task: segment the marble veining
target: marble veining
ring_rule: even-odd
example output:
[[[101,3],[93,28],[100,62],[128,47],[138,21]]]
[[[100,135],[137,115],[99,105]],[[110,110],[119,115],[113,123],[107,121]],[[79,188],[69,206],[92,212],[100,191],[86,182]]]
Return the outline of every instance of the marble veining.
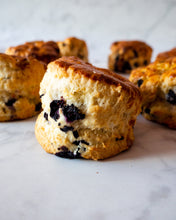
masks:
[[[68,220],[115,220],[176,220],[175,206],[176,202],[176,132],[163,126],[146,120],[139,115],[134,131],[135,141],[131,149],[115,157],[102,161],[73,160],[63,159],[46,153],[40,146],[35,138],[34,129],[36,118],[20,121],[0,123],[0,220],[49,220]],[[154,1],[134,0],[86,0],[73,0],[67,1],[55,0],[5,1],[1,1],[0,13],[0,51],[2,52],[9,46],[16,45],[25,41],[40,39],[49,40],[62,40],[67,37],[75,35],[86,40],[89,48],[90,60],[94,64],[101,67],[107,67],[107,59],[110,45],[114,40],[129,39],[139,39],[147,41],[154,49],[154,57],[159,52],[176,46],[176,0],[158,0]]]

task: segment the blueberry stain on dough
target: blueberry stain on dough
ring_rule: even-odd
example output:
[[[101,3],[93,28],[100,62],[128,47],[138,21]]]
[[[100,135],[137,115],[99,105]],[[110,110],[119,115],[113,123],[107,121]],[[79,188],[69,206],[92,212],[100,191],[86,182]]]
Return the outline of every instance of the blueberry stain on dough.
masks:
[[[44,113],[44,117],[48,122],[48,115],[45,111]]]
[[[55,155],[63,158],[75,159],[76,158],[82,158],[80,153],[78,151],[74,154],[73,152],[69,151],[69,150],[66,146],[62,146],[58,148],[59,152],[55,153]]]
[[[65,126],[62,128],[60,128],[60,130],[66,133],[69,131],[73,131],[75,129],[71,126]]]
[[[40,111],[41,109],[41,107],[42,105],[40,101],[37,105],[36,103],[35,110],[36,111]]]
[[[141,79],[140,78],[137,82],[138,87],[139,87],[143,84],[143,80]]]
[[[135,62],[134,65],[135,68],[139,67],[139,63],[137,62]]]
[[[138,54],[136,50],[133,50],[134,56],[136,59],[138,56]]]
[[[148,108],[146,108],[145,111],[145,113],[150,114],[151,110]]]
[[[119,71],[118,66],[119,56],[118,54],[115,60],[114,70],[117,72]]]
[[[166,98],[167,102],[168,102],[173,105],[176,105],[176,95],[173,90],[170,89],[167,95],[166,94]]]
[[[132,69],[130,63],[126,61],[125,61],[122,68],[122,72],[130,71]]]
[[[5,103],[5,105],[10,107],[13,106],[13,105],[16,101],[16,99],[14,98],[10,99]]]
[[[41,98],[45,95],[43,94],[41,94],[40,97]]]
[[[147,59],[146,61],[145,59],[143,64],[146,66],[148,63]]]
[[[78,131],[76,130],[74,131],[73,132],[73,136],[77,139],[79,136]]]
[[[89,145],[89,143],[84,140],[77,140],[79,141],[75,141],[71,144],[77,145],[77,146],[81,143],[87,145]]]

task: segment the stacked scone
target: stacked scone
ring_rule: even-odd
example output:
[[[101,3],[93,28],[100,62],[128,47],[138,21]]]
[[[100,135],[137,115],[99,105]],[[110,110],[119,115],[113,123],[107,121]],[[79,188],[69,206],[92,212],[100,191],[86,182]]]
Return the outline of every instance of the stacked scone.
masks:
[[[132,145],[134,139],[133,130],[137,116],[140,112],[140,107],[141,97],[138,88],[126,79],[108,70],[97,68],[74,57],[63,57],[49,64],[45,75],[41,83],[40,94],[42,98],[42,104],[43,110],[37,120],[35,129],[37,138],[42,147],[48,152],[61,157],[94,159],[94,160],[107,158],[127,149]]]

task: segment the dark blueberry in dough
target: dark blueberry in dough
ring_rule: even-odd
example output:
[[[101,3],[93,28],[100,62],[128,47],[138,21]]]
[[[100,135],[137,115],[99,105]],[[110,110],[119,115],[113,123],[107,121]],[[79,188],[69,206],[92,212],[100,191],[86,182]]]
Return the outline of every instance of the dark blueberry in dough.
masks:
[[[131,66],[129,62],[125,61],[122,67],[122,72],[125,72],[132,69]]]
[[[150,114],[150,110],[151,109],[147,108],[145,109],[145,113]]]
[[[135,62],[134,65],[134,67],[137,67],[135,68],[139,67],[139,63],[137,62]]]
[[[77,139],[79,136],[78,131],[74,130],[76,131],[73,131],[73,136]]]
[[[72,122],[76,120],[81,120],[85,118],[85,114],[82,114],[78,108],[72,104],[70,105],[66,105],[62,107],[62,109],[63,113],[66,118],[67,123],[68,122]]]
[[[58,152],[54,155],[64,158],[74,159],[77,158],[81,158],[81,155],[77,150],[76,154],[73,154],[73,152],[69,151],[67,147],[65,146],[60,146],[62,147],[58,148],[59,152]]]
[[[86,144],[84,145],[89,145],[89,143],[84,140],[78,140],[80,141],[75,141],[71,144],[77,145],[77,146],[81,143]]]
[[[45,111],[44,113],[44,117],[48,122],[48,115]]]
[[[10,99],[5,103],[7,107],[8,106],[13,106],[13,104],[17,101],[15,100],[17,99],[14,98]]]
[[[145,59],[143,64],[146,65],[144,66],[148,65],[148,61],[146,60]]]
[[[119,59],[119,55],[118,54],[115,60],[114,70],[117,72],[119,71],[118,64]]]
[[[60,116],[59,117],[58,109],[63,107],[65,103],[65,101],[63,100],[53,100],[50,104],[50,117],[54,119],[56,122],[57,120]]]
[[[89,145],[89,143],[84,140],[81,140],[80,142],[86,145]]]
[[[167,103],[168,102],[171,104],[176,105],[176,95],[173,90],[170,89],[167,95],[166,96]]]
[[[115,139],[116,141],[123,140],[124,140],[124,139],[123,135],[121,138],[117,138]]]
[[[39,96],[41,97],[39,98],[41,98],[45,95],[43,94]]]
[[[64,132],[72,131],[74,128],[71,126],[63,126],[65,127],[59,129]]]
[[[137,82],[138,87],[140,87],[142,85],[143,81],[142,79],[139,79]]]
[[[42,105],[40,101],[37,105],[36,103],[35,110],[36,111],[40,111],[41,109],[41,107]]]
[[[134,56],[136,59],[138,56],[138,54],[136,50],[133,50]]]

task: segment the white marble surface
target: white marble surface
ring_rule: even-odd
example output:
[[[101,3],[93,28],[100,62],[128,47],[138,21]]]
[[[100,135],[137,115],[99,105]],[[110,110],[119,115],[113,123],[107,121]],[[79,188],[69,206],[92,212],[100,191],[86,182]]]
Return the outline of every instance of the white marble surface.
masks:
[[[70,160],[61,158],[45,153],[35,139],[34,130],[35,118],[17,122],[0,123],[0,220],[59,220],[91,220],[167,220],[176,220],[176,135],[175,131],[148,121],[139,116],[134,130],[135,134],[135,141],[133,146],[130,150],[110,159],[103,161]],[[147,1],[141,0],[90,0],[84,1],[78,0],[66,1],[49,0],[32,0],[28,1],[20,0],[0,0],[0,50],[3,51],[6,47],[31,40],[40,39],[51,40],[49,39],[59,40],[72,35],[84,38],[88,42],[91,62],[105,68],[109,47],[112,41],[123,39],[141,39],[146,41],[154,47],[154,55],[160,51],[169,49],[176,46],[176,0],[152,0]]]

